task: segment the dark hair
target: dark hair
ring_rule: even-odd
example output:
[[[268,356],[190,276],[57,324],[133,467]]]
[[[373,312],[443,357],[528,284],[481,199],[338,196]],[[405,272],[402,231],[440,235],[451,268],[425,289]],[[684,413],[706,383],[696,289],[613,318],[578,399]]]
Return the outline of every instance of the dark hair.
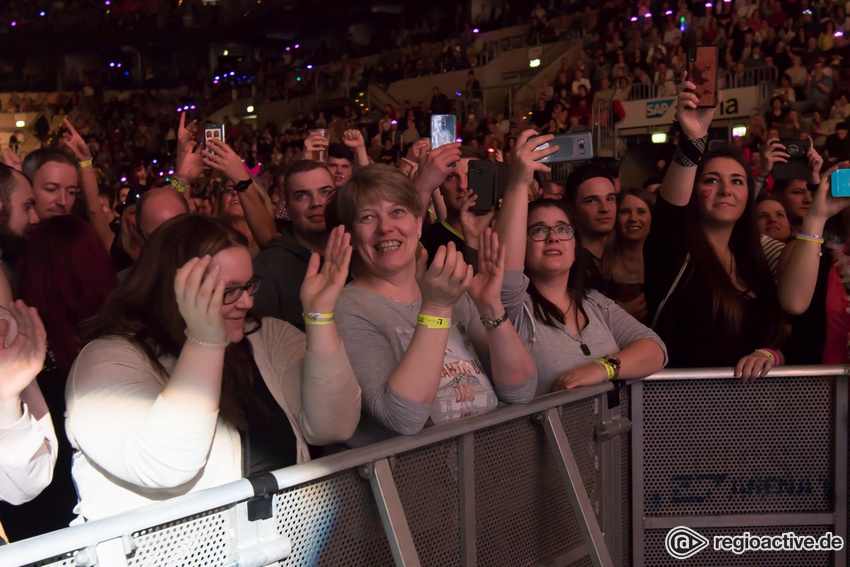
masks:
[[[772,304],[771,312],[775,314],[774,321],[765,321],[764,325],[770,325],[773,332],[774,345],[780,341],[784,330],[784,318],[776,296],[776,286],[762,249],[755,210],[754,180],[739,152],[730,146],[722,146],[705,153],[697,169],[695,180],[695,186],[708,163],[718,158],[733,159],[746,172],[747,184],[747,201],[742,215],[734,225],[728,246],[736,264],[736,275],[749,291]],[[698,192],[694,189],[687,210],[691,222],[686,223],[686,236],[695,265],[712,290],[712,311],[715,318],[722,320],[731,337],[739,337],[743,312],[743,293],[732,284],[729,273],[723,266],[708,241],[700,223],[698,208]]]
[[[354,162],[354,155],[353,151],[349,147],[342,143],[333,143],[328,146],[328,158],[346,159],[350,162]]]
[[[612,271],[612,262],[621,254],[621,234],[616,225],[614,232],[614,237],[609,239],[608,243],[605,248],[602,259],[602,270],[603,274],[606,278],[610,276]],[[621,191],[617,196],[617,214],[619,214],[619,209],[626,197],[631,196],[638,198],[646,204],[651,216],[656,200],[656,195],[641,187],[631,187]]]
[[[604,178],[609,180],[613,185],[613,181],[608,168],[597,164],[587,164],[574,169],[567,178],[565,186],[565,200],[570,206],[575,206],[578,188],[583,182],[596,178]]]
[[[575,258],[571,268],[568,283],[568,293],[575,305],[574,315],[577,321],[579,311],[586,318],[586,313],[583,307],[584,283],[586,278],[587,266],[580,236],[578,231],[574,229],[575,251]],[[532,304],[534,318],[545,325],[558,328],[566,324],[565,314],[539,291],[530,278],[528,291]],[[560,200],[542,199],[528,203],[528,219],[532,213],[543,208],[554,208],[563,212],[571,224],[573,224],[574,213],[571,207]]]
[[[36,172],[47,163],[54,162],[65,164],[73,167],[79,176],[79,170],[77,162],[74,157],[64,150],[57,148],[42,148],[28,154],[22,164],[22,171],[29,179],[33,179]]]
[[[14,174],[16,170],[6,164],[0,163],[0,227],[7,227],[11,217],[11,196],[16,187],[17,181]]]
[[[86,335],[89,340],[107,336],[116,336],[126,338],[145,355],[152,366],[163,378],[167,378],[167,373],[159,358],[166,356],[178,357],[186,339],[184,332],[186,324],[177,307],[174,286],[176,271],[192,258],[215,254],[231,247],[248,247],[245,237],[216,219],[198,215],[182,215],[166,222],[151,235],[129,274],[111,294]],[[225,352],[220,409],[220,416],[228,423],[241,428],[245,425],[245,417],[238,401],[254,379],[250,352],[238,345],[230,345]],[[254,332],[260,328],[260,321],[249,313],[248,319],[255,325],[245,334]]]
[[[312,171],[318,169],[324,169],[330,175],[326,165],[322,162],[311,160],[299,160],[294,162],[284,170],[283,198],[288,200],[291,189],[292,177],[300,173]]]
[[[60,374],[64,380],[79,350],[79,341],[75,334],[77,325],[96,315],[117,283],[116,273],[109,256],[94,229],[86,222],[72,215],[62,215],[41,221],[27,240],[17,267],[17,297],[38,310],[46,329],[48,341]]]

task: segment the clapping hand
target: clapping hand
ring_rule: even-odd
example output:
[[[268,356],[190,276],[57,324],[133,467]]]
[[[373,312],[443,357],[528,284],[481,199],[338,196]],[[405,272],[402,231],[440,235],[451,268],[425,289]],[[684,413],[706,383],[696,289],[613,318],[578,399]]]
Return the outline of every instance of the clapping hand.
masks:
[[[430,266],[426,268],[428,252],[423,249],[420,253],[416,265],[416,276],[422,297],[422,312],[429,315],[442,316],[450,316],[451,310],[457,302],[468,290],[472,282],[473,276],[472,266],[467,265],[463,259],[462,253],[456,249],[454,242],[450,242],[447,246],[439,247]]]
[[[497,233],[488,228],[479,235],[479,264],[478,271],[472,279],[469,289],[469,293],[481,314],[486,317],[495,318],[501,317],[505,311],[501,301],[501,293],[505,269],[506,248],[500,245]]]
[[[42,369],[46,353],[46,331],[36,309],[28,306],[22,301],[18,300],[10,304],[8,312],[13,321],[4,318],[0,319],[0,402],[17,403],[21,392],[29,385]],[[7,345],[8,338],[13,322],[17,325],[17,333],[12,341]]]
[[[331,231],[325,251],[324,260],[320,271],[319,267],[321,260],[318,254],[312,252],[308,265],[306,275],[300,290],[300,298],[305,313],[332,313],[347,279],[352,250],[350,243],[350,234],[345,232],[344,226],[340,225]]]

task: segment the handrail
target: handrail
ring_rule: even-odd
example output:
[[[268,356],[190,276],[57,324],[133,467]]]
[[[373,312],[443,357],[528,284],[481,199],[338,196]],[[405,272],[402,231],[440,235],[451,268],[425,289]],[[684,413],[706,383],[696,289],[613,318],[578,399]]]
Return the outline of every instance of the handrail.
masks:
[[[249,479],[241,479],[224,485],[187,494],[130,511],[0,547],[0,565],[24,565],[126,535],[145,529],[247,500],[257,495]],[[604,384],[542,396],[526,404],[505,405],[491,412],[465,418],[449,424],[427,428],[412,436],[399,436],[359,448],[349,450],[272,472],[281,490],[382,459],[460,436],[470,432],[539,413],[552,408],[585,400],[614,389],[610,383]]]
[[[663,370],[641,380],[645,381],[695,380],[738,378],[734,373],[734,369],[727,367],[717,367],[713,368],[673,369]],[[814,376],[827,376],[850,375],[850,367],[842,365],[802,365],[800,366],[786,366],[774,367],[766,377],[759,379],[809,377]]]

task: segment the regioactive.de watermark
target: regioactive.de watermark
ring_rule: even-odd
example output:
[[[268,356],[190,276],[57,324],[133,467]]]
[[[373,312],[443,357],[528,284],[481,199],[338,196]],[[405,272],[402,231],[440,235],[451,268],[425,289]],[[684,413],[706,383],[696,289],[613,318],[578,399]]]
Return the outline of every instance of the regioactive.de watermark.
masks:
[[[676,559],[686,559],[692,557],[712,544],[715,551],[731,552],[740,555],[747,552],[805,551],[825,551],[830,552],[842,550],[845,542],[842,537],[829,532],[820,536],[804,535],[798,535],[793,532],[787,532],[777,535],[757,535],[746,531],[739,535],[720,535],[714,536],[712,541],[694,530],[684,526],[679,526],[669,531],[665,539],[665,546],[668,553]]]

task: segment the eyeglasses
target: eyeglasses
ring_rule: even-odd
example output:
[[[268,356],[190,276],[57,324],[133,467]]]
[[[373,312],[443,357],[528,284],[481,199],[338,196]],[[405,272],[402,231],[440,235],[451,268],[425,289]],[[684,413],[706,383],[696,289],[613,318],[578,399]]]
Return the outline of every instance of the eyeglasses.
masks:
[[[262,282],[262,278],[258,276],[253,276],[245,285],[232,287],[224,289],[223,300],[223,305],[229,305],[235,303],[241,298],[243,292],[247,291],[250,296],[254,296],[260,288]]]
[[[529,228],[528,235],[533,241],[544,241],[548,239],[550,233],[554,232],[557,238],[561,241],[570,241],[574,236],[574,230],[572,226],[568,224],[559,224],[555,226],[535,225]]]

